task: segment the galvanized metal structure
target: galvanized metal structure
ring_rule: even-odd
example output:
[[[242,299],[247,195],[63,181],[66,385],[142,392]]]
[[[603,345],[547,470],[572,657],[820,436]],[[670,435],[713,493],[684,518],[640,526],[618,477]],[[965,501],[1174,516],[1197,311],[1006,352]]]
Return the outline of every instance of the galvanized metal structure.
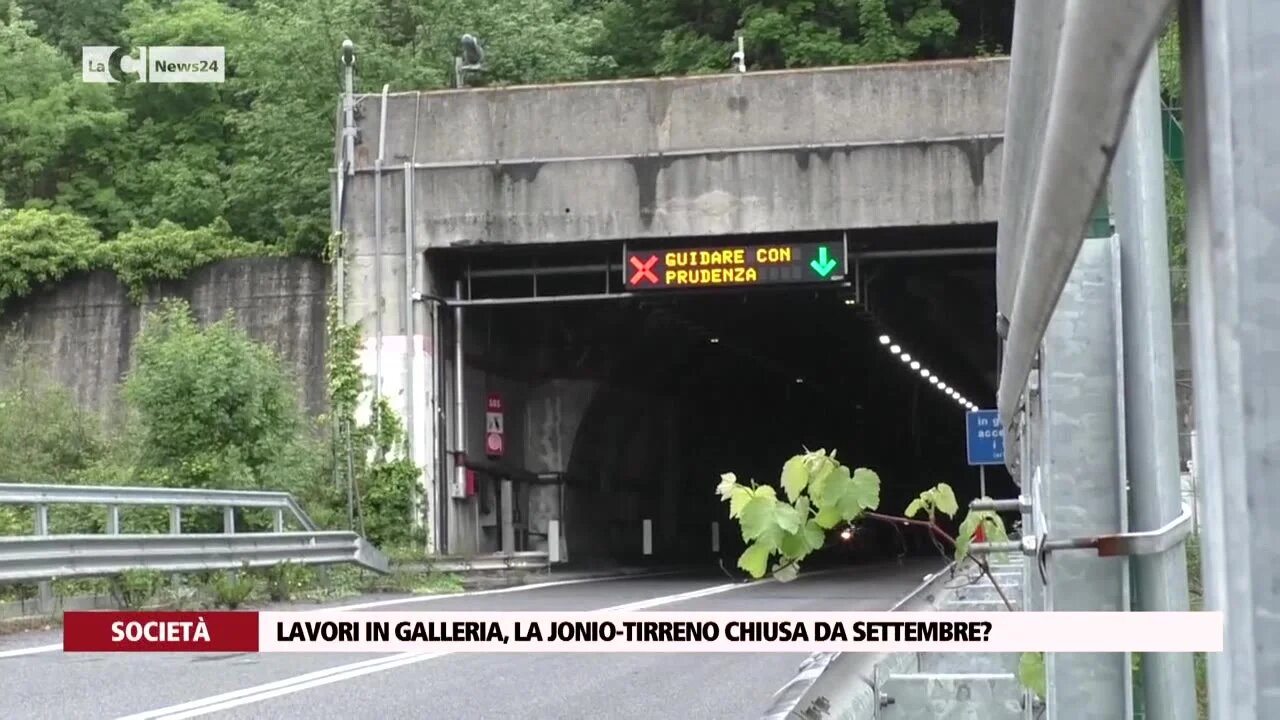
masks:
[[[1173,415],[1167,254],[1153,46],[1174,2],[1142,0],[1048,0],[1019,5],[1015,22],[1001,218],[997,256],[999,327],[1005,340],[998,406],[1016,451],[1006,454],[1025,499],[1031,572],[1049,581],[1029,608],[1118,609],[1114,574],[1133,564],[1137,600],[1120,599],[1122,609],[1180,610],[1188,603],[1182,542],[1192,523],[1181,506]],[[1179,7],[1186,134],[1187,234],[1199,488],[1203,495],[1203,569],[1207,608],[1226,613],[1226,652],[1210,656],[1210,706],[1213,720],[1249,720],[1280,715],[1280,557],[1280,499],[1273,486],[1280,441],[1280,202],[1280,139],[1269,125],[1280,110],[1280,3],[1275,0],[1184,0]],[[1133,707],[1118,684],[1128,668],[1102,659],[1109,680],[1065,657],[1048,659],[1049,717],[1127,717]],[[1190,656],[1145,656],[1141,688],[1147,717],[1177,720],[1196,718]],[[1098,241],[1085,241],[1086,227],[1109,182],[1117,233],[1109,269],[1103,273]],[[1117,560],[1060,551],[1090,547]],[[1107,575],[1106,582],[1070,582]]]
[[[388,558],[355,532],[321,531],[290,494],[281,492],[177,489],[171,488],[18,484],[0,484],[0,504],[33,506],[34,510],[33,536],[0,538],[0,582],[40,581],[40,603],[47,607],[52,598],[49,579],[109,575],[132,569],[146,569],[175,572],[269,566],[281,563],[318,564],[354,563],[380,573],[389,572]],[[104,507],[106,535],[52,534],[48,511],[52,505],[88,505]],[[125,507],[167,507],[169,511],[169,534],[121,534],[121,509]],[[182,507],[222,508],[223,533],[183,534],[182,529]],[[268,510],[273,516],[271,532],[236,532],[236,509]]]

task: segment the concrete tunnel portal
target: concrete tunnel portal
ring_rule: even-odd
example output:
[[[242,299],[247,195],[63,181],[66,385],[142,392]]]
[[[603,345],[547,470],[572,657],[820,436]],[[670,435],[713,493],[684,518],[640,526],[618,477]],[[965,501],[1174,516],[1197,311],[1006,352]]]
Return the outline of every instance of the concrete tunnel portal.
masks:
[[[714,490],[723,471],[775,484],[783,462],[804,447],[837,449],[846,465],[872,467],[882,478],[882,511],[899,515],[913,496],[940,481],[953,485],[962,506],[978,494],[978,469],[966,465],[963,407],[918,372],[921,367],[981,407],[988,405],[997,385],[993,224],[787,236],[786,242],[837,240],[849,249],[848,276],[841,284],[719,288],[689,292],[625,293],[621,243],[454,249],[430,253],[429,263],[462,293],[467,442],[475,495],[453,503],[446,532],[449,553],[546,549],[546,517],[560,517],[565,554],[571,562],[597,565],[697,561],[719,555],[731,569],[745,544]],[[936,552],[928,544],[881,526],[856,541],[862,554]],[[500,457],[474,450],[483,446],[485,397],[502,397],[506,440]],[[753,237],[665,241],[665,248],[760,246],[781,238]],[[986,469],[988,495],[1009,495],[1013,486],[1002,466]],[[509,535],[503,534],[503,501],[511,503]],[[712,553],[713,522],[719,522],[719,553]],[[824,558],[848,558],[836,545]],[[645,519],[651,524],[647,548],[644,538]]]

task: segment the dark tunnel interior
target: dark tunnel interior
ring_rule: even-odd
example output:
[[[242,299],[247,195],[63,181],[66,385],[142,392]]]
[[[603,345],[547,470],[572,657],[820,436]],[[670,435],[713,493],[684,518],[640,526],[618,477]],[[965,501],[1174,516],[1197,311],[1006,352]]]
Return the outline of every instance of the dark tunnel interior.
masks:
[[[899,515],[919,492],[942,481],[954,487],[962,508],[979,493],[979,468],[966,465],[965,408],[938,387],[945,383],[980,407],[992,406],[997,372],[994,253],[884,257],[876,251],[994,247],[994,226],[974,226],[927,233],[902,231],[850,236],[849,287],[720,289],[674,296],[657,291],[639,297],[560,303],[502,305],[473,311],[514,353],[477,352],[467,361],[490,372],[536,381],[553,377],[591,379],[610,389],[596,394],[577,431],[567,473],[573,487],[567,495],[565,527],[577,526],[578,546],[623,562],[640,550],[627,528],[641,517],[654,517],[654,555],[674,558],[706,555],[710,523],[720,521],[722,556],[730,567],[745,545],[714,490],[721,472],[776,485],[784,460],[806,448],[836,449],[845,465],[874,469],[881,478],[881,512]],[[865,554],[937,552],[918,529],[899,530],[868,522],[855,532]],[[599,277],[539,275],[538,295],[601,293]],[[628,418],[638,403],[659,403],[670,436],[626,432]],[[509,277],[470,280],[472,298],[529,294]],[[1006,498],[1017,492],[1003,466],[986,468],[987,495]],[[536,256],[541,268],[591,261],[577,248],[575,258]],[[916,361],[940,382],[937,386],[910,365]],[[616,267],[621,248],[614,246],[595,253],[611,253]],[[612,291],[620,290],[622,269],[616,268]],[[825,558],[843,557],[839,541]],[[660,491],[654,473],[669,476]],[[471,268],[487,266],[471,257]]]

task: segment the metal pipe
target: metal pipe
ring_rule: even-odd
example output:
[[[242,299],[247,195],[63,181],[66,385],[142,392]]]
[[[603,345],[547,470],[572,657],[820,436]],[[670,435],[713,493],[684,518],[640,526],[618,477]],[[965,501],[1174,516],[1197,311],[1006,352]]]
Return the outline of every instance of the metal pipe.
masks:
[[[462,281],[455,282],[455,296],[458,300],[454,303],[455,345],[455,424],[455,480],[456,486],[454,494],[460,496],[465,487],[466,477],[466,449],[464,365],[464,311],[460,301],[462,300]]]
[[[931,145],[947,145],[964,142],[1004,140],[1004,133],[975,133],[951,136],[850,142],[804,143],[748,146],[738,147],[709,147],[679,150],[578,156],[513,158],[494,160],[467,160],[412,163],[412,169],[419,170],[485,168],[497,168],[535,164],[541,165],[586,162],[631,161],[646,159],[666,159],[696,157],[707,155],[808,151],[853,150],[862,148]],[[369,172],[369,168],[355,168],[354,173]]]
[[[382,166],[384,159],[388,84],[384,84],[382,94],[378,156],[375,161],[375,263],[374,274],[375,296],[375,377],[374,392],[372,400],[375,404],[373,411],[374,422],[377,427],[381,427],[380,418],[376,410],[376,404],[382,396],[382,360],[384,291],[382,276],[383,253],[382,240],[383,217],[382,212]]]
[[[1133,530],[1156,529],[1179,516],[1182,504],[1174,386],[1172,323],[1157,52],[1153,49],[1140,77],[1112,171],[1112,195],[1119,237],[1123,322],[1126,459]],[[1172,720],[1197,720],[1193,660],[1190,654],[1144,653],[1141,676],[1146,711],[1150,716]],[[1178,544],[1168,552],[1133,559],[1139,610],[1160,612],[1188,611],[1189,594],[1184,547]]]
[[[615,294],[599,294],[529,297],[505,298],[486,298],[450,301],[449,304],[457,308],[476,306],[516,305],[566,302],[576,302],[626,299],[636,297],[637,293],[617,293]]]
[[[901,250],[850,252],[848,256],[852,259],[892,259],[915,258],[931,258],[965,256],[996,255],[996,247],[966,247],[964,248],[945,248]]]
[[[403,186],[404,198],[404,257],[402,313],[407,345],[403,360],[405,399],[404,407],[406,436],[406,452],[409,460],[417,466],[415,451],[418,432],[415,409],[417,399],[415,395],[416,384],[415,379],[418,344],[415,320],[414,285],[416,270],[414,259],[413,214],[413,174],[405,162],[406,169]],[[421,501],[414,504],[410,521],[414,527],[421,528],[424,521],[421,512]],[[421,492],[421,477],[419,477],[419,487],[413,497],[422,498],[426,495]]]

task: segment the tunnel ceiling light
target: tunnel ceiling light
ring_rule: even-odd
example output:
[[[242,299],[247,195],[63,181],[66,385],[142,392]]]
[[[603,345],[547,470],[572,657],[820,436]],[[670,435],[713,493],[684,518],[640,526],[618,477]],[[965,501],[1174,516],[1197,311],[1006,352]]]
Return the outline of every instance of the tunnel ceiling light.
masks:
[[[932,374],[929,378],[929,382],[934,385],[937,385],[939,381],[937,377],[933,375]]]
[[[922,368],[921,367],[920,372],[921,377],[925,378],[929,377],[930,373],[927,368]]]
[[[946,383],[941,383],[941,381],[939,384],[939,388],[945,392],[948,392],[950,388],[949,387]]]
[[[891,341],[890,337],[886,335],[880,335],[879,340],[880,344],[885,345],[889,345]]]
[[[914,370],[918,370],[921,368],[921,364],[917,361],[913,361],[910,363],[910,367]]]
[[[890,352],[897,354],[903,351],[900,346],[895,344],[890,347]]]
[[[857,301],[853,298],[847,298],[849,299],[845,299],[844,303],[849,306],[856,305]]]
[[[911,358],[910,354],[904,353],[900,355],[900,359],[905,363],[911,362]]]
[[[720,342],[719,338],[713,337],[708,340],[712,344],[717,344]]]
[[[804,382],[803,378],[796,378],[795,381],[797,384],[801,384]]]

